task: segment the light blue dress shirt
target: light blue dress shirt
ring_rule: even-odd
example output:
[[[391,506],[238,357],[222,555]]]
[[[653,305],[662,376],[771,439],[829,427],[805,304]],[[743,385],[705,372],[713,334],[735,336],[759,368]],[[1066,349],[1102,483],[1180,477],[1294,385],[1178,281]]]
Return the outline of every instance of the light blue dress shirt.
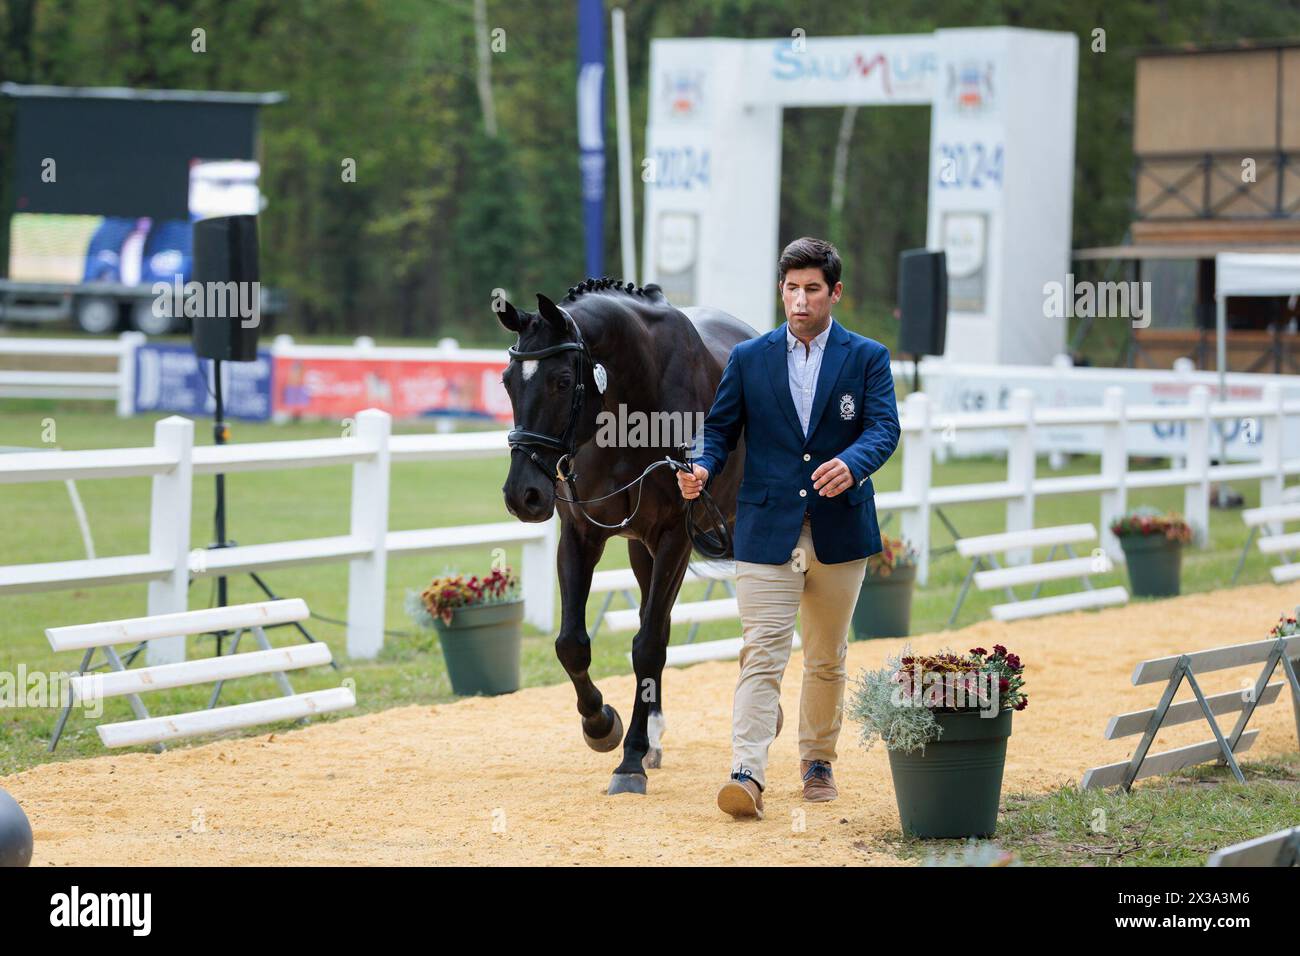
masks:
[[[786,335],[788,379],[791,396],[806,438],[808,434],[810,416],[825,345],[828,339],[831,326],[828,321],[827,327],[812,340],[808,349],[794,336],[787,323]]]

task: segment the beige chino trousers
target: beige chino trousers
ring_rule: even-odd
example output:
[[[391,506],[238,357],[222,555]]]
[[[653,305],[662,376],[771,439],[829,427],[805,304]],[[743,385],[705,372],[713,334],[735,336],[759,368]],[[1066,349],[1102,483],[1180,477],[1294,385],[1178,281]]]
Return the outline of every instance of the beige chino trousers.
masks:
[[[733,774],[746,770],[763,788],[769,748],[775,737],[781,681],[791,653],[797,612],[800,616],[804,667],[799,714],[799,747],[801,759],[835,761],[845,685],[848,628],[866,570],[867,559],[831,564],[818,562],[813,546],[810,519],[806,515],[792,559],[780,565],[736,561],[737,595],[743,633],[739,675],[733,703]]]

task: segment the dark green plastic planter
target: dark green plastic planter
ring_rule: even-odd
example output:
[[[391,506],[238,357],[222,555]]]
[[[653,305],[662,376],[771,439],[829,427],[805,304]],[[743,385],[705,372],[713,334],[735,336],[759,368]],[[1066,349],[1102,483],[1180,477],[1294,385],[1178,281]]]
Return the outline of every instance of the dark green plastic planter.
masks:
[[[915,564],[896,569],[887,577],[868,576],[864,578],[852,617],[853,640],[906,636],[910,634],[910,616],[916,571]]]
[[[1125,557],[1132,595],[1137,596],[1157,597],[1174,596],[1180,594],[1180,569],[1182,549],[1182,542],[1170,539],[1161,533],[1146,535],[1126,535],[1119,538]]]
[[[1004,710],[996,717],[982,718],[979,711],[935,714],[936,719],[944,730],[939,740],[927,744],[922,752],[888,751],[903,833],[922,838],[992,837],[996,828],[1007,742],[1011,729],[1012,710]]]
[[[451,624],[445,624],[439,617],[434,620],[453,691],[460,696],[505,694],[518,690],[521,682],[520,659],[524,607],[522,599],[512,602],[454,609]]]

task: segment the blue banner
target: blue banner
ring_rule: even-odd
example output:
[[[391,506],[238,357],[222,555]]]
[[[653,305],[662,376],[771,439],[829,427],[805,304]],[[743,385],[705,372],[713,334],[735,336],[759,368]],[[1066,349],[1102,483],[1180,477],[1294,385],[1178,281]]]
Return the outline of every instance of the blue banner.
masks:
[[[604,125],[603,90],[605,69],[603,0],[578,0],[578,46],[577,115],[585,231],[586,275],[599,278],[603,273],[603,243],[605,162],[603,130]]]
[[[214,362],[208,359],[199,359],[190,346],[146,344],[136,349],[134,412],[172,412],[193,417],[211,417],[215,410],[215,400],[211,391]],[[259,421],[268,420],[271,414],[272,364],[269,351],[259,350],[256,362],[222,362],[223,395],[226,418]]]

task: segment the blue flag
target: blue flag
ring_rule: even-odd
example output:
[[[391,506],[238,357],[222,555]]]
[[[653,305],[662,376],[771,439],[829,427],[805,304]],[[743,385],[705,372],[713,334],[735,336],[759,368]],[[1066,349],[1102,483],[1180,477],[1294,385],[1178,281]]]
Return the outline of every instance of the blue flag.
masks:
[[[586,275],[600,277],[603,271],[604,182],[605,178],[603,89],[605,68],[603,0],[578,0],[578,51],[579,57],[577,87],[578,136],[585,230]]]

